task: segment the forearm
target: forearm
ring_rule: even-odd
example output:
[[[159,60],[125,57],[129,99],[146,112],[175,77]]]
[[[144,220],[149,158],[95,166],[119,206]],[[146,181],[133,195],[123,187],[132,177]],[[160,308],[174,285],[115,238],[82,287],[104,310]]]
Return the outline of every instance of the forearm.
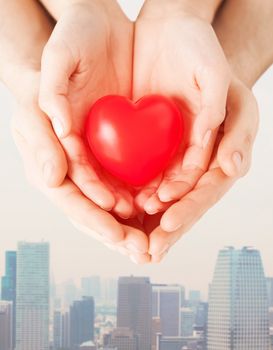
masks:
[[[252,87],[265,70],[273,63],[273,47],[272,43],[273,27],[273,0],[247,0],[227,0],[217,15],[213,25],[220,42],[232,67],[234,72],[247,86]]]
[[[0,78],[18,99],[23,92],[19,85],[22,80],[27,79],[28,71],[39,71],[42,52],[43,48],[47,41],[52,31],[52,24],[49,18],[39,3],[34,0],[0,0]]]
[[[211,23],[217,11],[223,0],[146,0],[143,9],[147,13],[153,14],[153,16],[158,16],[179,15],[180,13],[183,15],[191,15],[196,16]]]

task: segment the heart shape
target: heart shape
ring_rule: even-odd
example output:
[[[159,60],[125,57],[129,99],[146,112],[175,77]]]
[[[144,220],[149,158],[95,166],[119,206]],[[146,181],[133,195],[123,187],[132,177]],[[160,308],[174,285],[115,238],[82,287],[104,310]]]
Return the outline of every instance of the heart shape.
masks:
[[[164,170],[180,146],[184,135],[184,125],[181,112],[173,101],[163,96],[157,95],[153,95],[145,96],[135,103],[125,97],[121,96],[110,95],[100,99],[93,105],[88,116],[85,130],[87,139],[92,152],[101,165],[111,174],[125,182],[135,186],[141,186],[152,180]]]

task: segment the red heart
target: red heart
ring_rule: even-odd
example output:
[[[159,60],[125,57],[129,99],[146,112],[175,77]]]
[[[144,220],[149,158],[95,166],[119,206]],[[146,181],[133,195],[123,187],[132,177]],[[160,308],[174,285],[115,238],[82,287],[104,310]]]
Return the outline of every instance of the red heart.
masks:
[[[101,165],[110,173],[120,179],[132,185],[138,186],[143,185],[151,180],[164,170],[182,142],[182,138],[184,135],[184,125],[180,111],[174,102],[165,97],[157,95],[152,95],[141,98],[138,102],[134,103],[125,97],[119,96],[106,96],[98,100],[93,106],[88,116],[86,127],[86,135],[91,150]]]

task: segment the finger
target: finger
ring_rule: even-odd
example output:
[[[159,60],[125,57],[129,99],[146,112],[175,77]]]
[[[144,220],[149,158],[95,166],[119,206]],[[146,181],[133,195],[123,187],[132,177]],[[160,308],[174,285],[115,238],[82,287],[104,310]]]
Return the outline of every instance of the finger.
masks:
[[[146,264],[150,262],[151,260],[151,256],[148,254],[131,254],[130,257],[131,261],[136,264],[139,265]]]
[[[168,250],[165,251],[165,252],[160,255],[152,255],[151,258],[151,263],[157,263],[157,264],[161,262],[167,255],[168,254]]]
[[[80,135],[73,133],[66,138],[62,140],[62,143],[66,152],[68,160],[68,174],[74,183],[79,187],[83,194],[104,210],[112,210],[115,204],[115,198],[113,193],[107,186],[100,178],[98,174],[100,170],[96,163],[91,159],[87,153],[85,145]]]
[[[228,89],[230,82],[230,72],[223,63],[214,67],[203,67],[196,72],[196,81],[200,90],[201,96],[201,111],[196,120],[194,127],[195,143],[201,147],[205,147],[209,141],[213,130],[220,126],[225,118],[226,110],[225,112]]]
[[[48,187],[57,187],[62,183],[67,173],[67,160],[64,151],[55,135],[49,122],[44,114],[37,108],[34,109],[21,109],[16,112],[13,118],[12,127],[13,135],[19,149],[23,145],[18,143],[20,138],[25,142],[34,156],[35,162],[39,168],[40,176]]]
[[[217,134],[216,130],[212,135],[209,142],[205,148],[195,145],[191,145],[186,149],[184,157],[180,165],[176,170],[169,174],[166,174],[166,180],[162,182],[158,190],[158,195],[159,199],[163,202],[168,202],[178,200],[190,192],[207,169],[210,160],[214,145]]]
[[[219,168],[216,168],[211,170],[202,177],[196,188],[181,200],[168,209],[162,216],[160,226],[156,227],[150,235],[150,241],[149,254],[153,255],[161,255],[168,251],[202,216],[205,212],[217,202],[228,190],[233,184],[235,180],[232,178],[226,176]]]
[[[41,62],[41,80],[39,98],[39,104],[42,109],[49,117],[52,123],[56,135],[60,138],[66,137],[69,133],[71,129],[72,122],[71,109],[68,101],[69,83],[70,78],[77,66],[77,62],[75,62],[68,47],[60,42],[49,41],[44,49]]]
[[[102,235],[102,239],[116,243],[122,241],[125,236],[125,232],[121,224],[111,215],[105,211],[99,208],[83,195],[79,189],[67,178],[58,188],[49,188],[41,181],[39,181],[39,170],[35,162],[35,158],[26,142],[21,138],[17,138],[16,140],[23,158],[28,175],[29,173],[34,178],[33,182],[47,197],[64,211],[71,220],[88,229],[88,233],[97,237],[96,234]]]
[[[144,208],[145,204],[149,198],[155,194],[162,179],[162,174],[161,174],[153,180],[142,188],[136,196],[135,199],[135,204],[138,210],[143,211],[144,211]]]
[[[192,225],[196,221],[225,194],[235,181],[235,179],[227,176],[223,173],[219,167],[210,170],[200,179],[195,188],[182,199],[171,206],[164,214],[161,219],[161,226],[164,231],[169,232],[176,231],[182,228],[186,232]]]
[[[161,211],[164,207],[164,203],[161,202],[157,194],[158,193],[154,194],[147,200],[147,201],[144,206],[144,209],[147,214],[152,215],[153,215]]]
[[[236,177],[245,175],[250,167],[253,144],[257,133],[258,125],[258,109],[256,101],[254,97],[250,91],[243,87],[239,87],[239,89],[235,88],[229,95],[228,111],[224,127],[224,135],[221,141],[218,149],[217,158],[219,164],[226,175]]]
[[[120,217],[124,219],[128,219],[129,218],[133,215],[134,211],[133,199],[131,195],[125,191],[120,188],[119,188],[117,193],[116,191],[115,195],[116,203],[114,208],[113,209],[114,212]]]
[[[98,233],[103,237],[113,242],[119,242],[124,239],[125,235],[124,229],[120,223],[116,221],[114,217],[94,204],[88,199],[82,195],[80,191],[70,180],[66,179],[62,185],[55,189],[42,189],[48,197],[62,209],[70,219],[86,227],[91,231]]]
[[[142,254],[146,254],[148,251],[149,244],[148,237],[141,226],[137,221],[136,219],[131,219],[127,220],[122,220],[123,226],[125,231],[125,235],[124,240],[121,244],[133,253]]]

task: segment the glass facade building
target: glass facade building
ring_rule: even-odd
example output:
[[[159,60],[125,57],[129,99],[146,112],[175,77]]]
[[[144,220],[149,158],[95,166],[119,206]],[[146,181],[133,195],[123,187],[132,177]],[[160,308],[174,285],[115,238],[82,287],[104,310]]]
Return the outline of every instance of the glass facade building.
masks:
[[[161,332],[163,336],[180,336],[180,316],[181,294],[181,287],[178,285],[154,284],[152,287],[152,317],[160,317],[161,328]]]
[[[268,301],[266,283],[261,257],[258,250],[245,247],[241,250],[237,250],[231,247],[219,252],[214,274],[213,280],[210,286],[209,297],[208,326],[207,350],[269,350],[269,332]]]
[[[94,339],[94,333],[95,311],[95,303],[93,297],[83,297],[82,300],[78,300],[74,301],[70,308],[70,345],[73,349],[79,347],[83,343]]]
[[[152,286],[148,277],[137,277],[131,276],[129,277],[120,277],[118,281],[118,294],[117,317],[117,328],[126,327],[133,331],[135,335],[138,335],[139,339],[139,350],[151,350],[152,313]]]
[[[38,243],[19,242],[17,253],[17,282],[16,305],[16,350],[49,350],[49,244],[44,242]]]
[[[9,301],[13,302],[12,303],[12,348],[16,347],[15,346],[16,336],[15,330],[16,332],[16,263],[17,255],[16,251],[7,251],[5,254],[5,276],[2,277],[1,284],[1,296],[2,300]]]

